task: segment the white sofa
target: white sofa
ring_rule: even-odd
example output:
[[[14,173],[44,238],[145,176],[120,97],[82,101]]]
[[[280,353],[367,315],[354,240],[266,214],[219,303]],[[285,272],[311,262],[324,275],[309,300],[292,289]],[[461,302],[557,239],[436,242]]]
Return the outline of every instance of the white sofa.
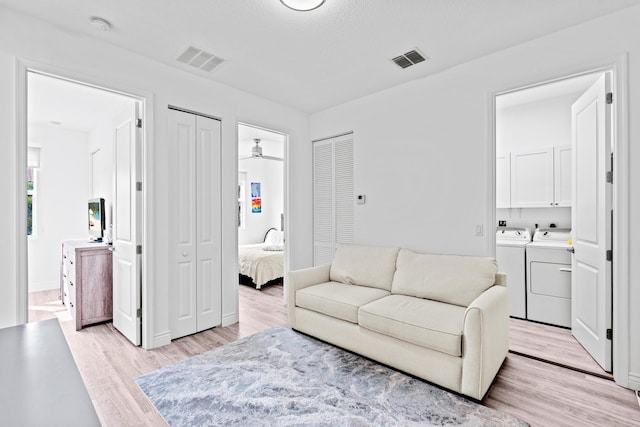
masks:
[[[288,274],[288,305],[289,321],[292,328],[478,400],[483,398],[505,358],[508,350],[508,304],[505,274],[497,272],[497,264],[493,258],[468,256],[421,254],[405,249],[350,245],[339,245],[331,265],[293,271]]]

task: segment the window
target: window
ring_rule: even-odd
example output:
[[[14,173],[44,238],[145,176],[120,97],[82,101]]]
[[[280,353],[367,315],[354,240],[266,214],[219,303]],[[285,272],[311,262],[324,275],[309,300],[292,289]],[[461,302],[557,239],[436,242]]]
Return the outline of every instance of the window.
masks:
[[[26,185],[27,193],[27,236],[35,237],[37,233],[37,200],[38,172],[40,165],[40,148],[32,147],[28,147],[27,166],[27,181]]]

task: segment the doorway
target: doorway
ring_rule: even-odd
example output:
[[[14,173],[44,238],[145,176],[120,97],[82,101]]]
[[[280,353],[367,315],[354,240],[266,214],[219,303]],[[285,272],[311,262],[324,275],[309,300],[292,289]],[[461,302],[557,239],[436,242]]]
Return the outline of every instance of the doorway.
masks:
[[[575,236],[576,215],[584,217],[583,204],[575,202],[575,171],[586,169],[583,156],[576,156],[575,121],[572,117],[572,106],[598,81],[610,78],[612,71],[604,70],[529,86],[525,88],[498,94],[495,99],[496,199],[497,241],[496,253],[500,269],[510,271],[509,289],[511,324],[511,351],[612,379],[610,358],[608,364],[597,357],[585,342],[576,338],[576,302],[581,300],[581,288],[576,292],[576,258],[572,244],[572,229]],[[612,274],[609,266],[606,275],[608,323],[610,329],[612,315]],[[499,238],[514,233],[534,241],[525,245],[514,245]],[[611,216],[601,209],[602,222],[611,230]],[[605,345],[611,355],[612,342],[609,337]],[[605,244],[611,249],[611,232]],[[558,241],[548,242],[550,236],[557,236]],[[612,129],[613,122],[609,121],[607,128]]]
[[[62,241],[82,242],[87,245],[104,245],[105,252],[113,252],[114,231],[116,198],[123,188],[122,177],[116,177],[117,153],[122,157],[120,142],[124,136],[129,142],[139,140],[142,144],[142,133],[135,125],[143,123],[135,119],[123,120],[123,112],[141,111],[145,100],[127,94],[24,67],[25,111],[23,137],[17,138],[18,152],[23,147],[26,153],[26,180],[19,181],[19,188],[27,187],[26,212],[27,235],[24,236],[26,255],[19,263],[25,270],[25,284],[18,283],[18,293],[24,296],[24,302],[34,300],[35,304],[25,303],[24,321],[31,321],[53,316],[68,320],[76,314],[71,308],[80,303],[67,296],[66,305],[61,305],[65,298]],[[99,228],[94,226],[90,234],[87,206],[92,199],[105,200],[100,212]],[[142,212],[128,208],[128,215],[135,215],[137,224],[141,224]],[[100,310],[112,311],[109,303],[101,303]],[[141,345],[141,332],[137,332],[138,340],[133,342]],[[138,270],[135,276],[139,276],[139,259],[135,259]],[[138,133],[141,138],[129,137]],[[125,136],[124,128],[131,130]],[[136,293],[140,294],[140,281]],[[121,282],[117,280],[112,283],[116,285]]]
[[[247,287],[256,291],[274,296],[283,294],[284,281],[288,255],[285,234],[287,220],[286,209],[287,204],[286,157],[288,136],[284,133],[245,123],[238,123],[238,183],[237,192],[238,202],[237,221],[239,284],[244,292]]]

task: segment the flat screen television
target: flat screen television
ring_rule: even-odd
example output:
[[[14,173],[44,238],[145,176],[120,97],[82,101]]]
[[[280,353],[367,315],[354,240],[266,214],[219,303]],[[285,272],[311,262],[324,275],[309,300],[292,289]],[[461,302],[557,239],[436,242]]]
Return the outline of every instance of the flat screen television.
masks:
[[[88,200],[88,219],[90,240],[101,241],[104,235],[105,225],[105,202],[103,198],[97,198]]]

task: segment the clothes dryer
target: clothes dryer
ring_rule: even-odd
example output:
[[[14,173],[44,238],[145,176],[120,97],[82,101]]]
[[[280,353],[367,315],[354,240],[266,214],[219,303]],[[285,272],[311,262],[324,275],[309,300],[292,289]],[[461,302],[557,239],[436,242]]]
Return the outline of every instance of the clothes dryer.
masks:
[[[571,247],[568,241],[571,236],[571,229],[545,228],[535,230],[533,241],[526,246],[527,273],[527,319],[564,327],[571,327],[571,255],[569,251]]]

